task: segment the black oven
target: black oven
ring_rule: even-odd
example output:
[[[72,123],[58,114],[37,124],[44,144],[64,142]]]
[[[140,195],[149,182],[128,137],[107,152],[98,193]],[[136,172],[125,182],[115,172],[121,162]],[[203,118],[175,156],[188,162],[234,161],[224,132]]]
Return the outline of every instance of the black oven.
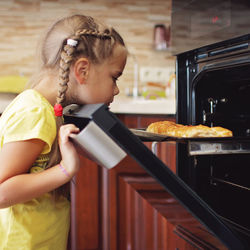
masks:
[[[205,159],[199,159],[200,166],[197,166],[201,171],[196,172],[197,176],[200,172],[204,182],[209,182],[207,185],[201,185],[206,196],[201,199],[200,192],[195,191],[189,187],[189,180],[195,180],[194,177],[185,179],[186,183],[169,169],[142,141],[154,140],[159,141],[170,139],[171,140],[176,140],[178,145],[184,146],[183,151],[179,151],[181,157],[187,158],[185,164],[178,170],[192,168],[194,160],[187,156],[188,152],[193,155],[203,151],[202,144],[210,143],[209,139],[187,139],[169,138],[139,130],[128,129],[114,114],[110,112],[107,106],[103,104],[91,104],[80,107],[76,106],[70,106],[64,115],[65,122],[70,123],[74,123],[82,130],[78,135],[72,138],[83,151],[93,159],[97,159],[100,164],[107,167],[106,160],[110,159],[114,152],[106,154],[101,153],[108,148],[119,153],[122,151],[123,156],[127,154],[130,157],[134,158],[139,165],[159,184],[163,187],[164,195],[164,206],[161,202],[160,209],[160,213],[175,227],[174,232],[192,245],[195,249],[206,250],[211,249],[216,250],[220,249],[245,250],[249,249],[248,237],[239,230],[244,227],[244,233],[247,226],[238,224],[238,228],[235,230],[235,225],[224,219],[221,214],[219,216],[211,207],[211,205],[216,209],[221,207],[221,204],[214,206],[208,196],[213,193],[207,188],[211,182],[216,182],[216,179],[211,179],[209,174],[206,173],[210,168]],[[225,166],[222,162],[216,161],[216,172],[221,172]],[[214,139],[214,143],[227,143],[223,141]],[[230,145],[233,144],[233,138],[226,140]],[[232,191],[230,195],[233,200],[235,196]],[[217,173],[216,178],[223,179]],[[229,218],[236,213],[232,213],[227,217]],[[248,194],[243,194],[245,200]],[[221,188],[220,193],[225,192]],[[204,201],[205,198],[211,204]],[[234,212],[238,213],[236,207]]]
[[[245,35],[239,37],[212,44],[181,53],[177,55],[176,65],[177,85],[177,123],[194,125],[203,124],[211,127],[216,126],[221,126],[229,129],[233,131],[233,137],[222,139],[200,139],[195,141],[191,140],[183,142],[177,142],[177,175],[183,180],[220,216],[222,220],[239,233],[248,243],[250,249],[250,203],[248,200],[250,196],[250,78],[250,35]]]

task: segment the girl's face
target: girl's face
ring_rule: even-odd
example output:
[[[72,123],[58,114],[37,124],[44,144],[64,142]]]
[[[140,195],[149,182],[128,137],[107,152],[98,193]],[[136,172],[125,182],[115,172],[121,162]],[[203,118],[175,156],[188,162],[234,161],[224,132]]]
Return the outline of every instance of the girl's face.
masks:
[[[85,84],[80,84],[82,85],[81,90],[79,89],[77,90],[82,92],[80,93],[76,93],[78,96],[78,100],[79,104],[94,103],[104,103],[108,105],[113,101],[115,95],[119,94],[119,89],[116,82],[121,75],[124,69],[126,63],[127,55],[127,51],[122,45],[117,45],[114,49],[112,57],[106,59],[103,63],[99,64],[90,64],[87,78]]]

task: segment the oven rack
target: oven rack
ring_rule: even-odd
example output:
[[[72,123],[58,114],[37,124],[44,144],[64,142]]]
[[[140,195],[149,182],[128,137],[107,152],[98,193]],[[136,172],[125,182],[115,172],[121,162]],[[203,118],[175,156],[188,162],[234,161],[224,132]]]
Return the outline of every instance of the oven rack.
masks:
[[[172,137],[164,135],[148,132],[143,129],[130,129],[130,131],[140,138],[143,142],[155,142],[174,141],[179,143],[183,143],[187,144],[188,154],[192,156],[199,155],[206,155],[229,154],[250,154],[250,137],[210,137],[188,138],[184,138]]]
[[[187,141],[188,145],[188,151],[189,155],[193,156],[194,155],[206,155],[231,154],[249,154],[250,152],[250,140],[249,142],[237,141],[233,140],[217,141],[212,139],[212,141],[210,138],[210,141],[193,141],[191,140]]]
[[[221,178],[213,177],[212,177],[209,179],[213,182],[211,183],[218,183],[234,187],[238,189],[244,190],[246,191],[250,191],[250,188],[241,184],[236,183],[230,180],[226,180]]]

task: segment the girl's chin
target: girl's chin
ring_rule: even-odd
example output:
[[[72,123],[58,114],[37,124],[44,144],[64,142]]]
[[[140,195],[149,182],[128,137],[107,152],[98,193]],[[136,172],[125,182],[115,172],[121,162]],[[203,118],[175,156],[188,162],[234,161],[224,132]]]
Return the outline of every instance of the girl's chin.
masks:
[[[110,105],[113,101],[113,100],[104,104],[108,105],[106,106],[110,106]]]

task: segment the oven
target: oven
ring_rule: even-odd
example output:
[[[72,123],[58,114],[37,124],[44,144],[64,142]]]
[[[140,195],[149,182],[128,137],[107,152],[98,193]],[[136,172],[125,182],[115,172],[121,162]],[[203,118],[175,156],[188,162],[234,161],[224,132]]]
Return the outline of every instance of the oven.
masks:
[[[176,62],[177,88],[177,123],[197,125],[202,124],[210,127],[221,126],[233,131],[233,138],[186,140],[176,142],[177,154],[177,175],[201,197],[219,216],[222,220],[235,230],[250,244],[250,204],[248,200],[250,195],[250,81],[250,34],[201,47],[178,54]]]
[[[230,213],[226,221],[225,214],[217,214],[214,209],[220,208],[221,204],[214,205],[211,202],[219,199],[209,199],[214,191],[215,183],[223,179],[218,173],[222,171],[225,166],[222,162],[216,161],[217,165],[213,165],[214,168],[213,179],[210,174],[211,168],[206,159],[201,156],[201,160],[197,155],[204,152],[204,145],[211,142],[209,138],[205,139],[193,138],[194,139],[171,138],[146,132],[143,130],[133,130],[126,127],[109,109],[105,104],[89,104],[81,107],[75,106],[71,106],[64,110],[65,123],[74,123],[80,128],[81,132],[72,139],[81,151],[90,158],[96,160],[102,167],[112,168],[126,155],[133,158],[165,191],[166,199],[163,207],[161,205],[161,214],[175,226],[175,233],[189,242],[198,249],[221,249],[249,249],[249,242],[247,236],[247,225],[238,222],[238,227],[228,221],[232,216],[238,214],[237,210]],[[156,141],[160,143],[167,140],[174,140],[179,147],[180,145],[179,157],[187,158],[183,165],[179,169],[179,176],[172,172],[142,141]],[[203,188],[202,192],[197,192],[197,189],[190,188],[197,180],[198,174],[203,182],[207,182],[206,185],[199,185]],[[214,139],[212,143],[223,144],[228,143],[232,146],[234,138],[230,138],[227,140]],[[210,152],[216,149],[207,146],[206,151]],[[230,149],[221,147],[216,152]],[[199,166],[193,164],[198,158]],[[196,167],[199,171],[193,171],[191,167]],[[230,196],[235,197],[236,195],[231,191]],[[182,174],[182,169],[186,170],[191,169]],[[220,189],[220,193],[225,192],[224,189]],[[248,194],[243,194],[245,200]],[[216,195],[219,196],[219,192],[215,191]],[[244,226],[244,235],[241,231]],[[240,142],[245,145],[245,140]],[[189,173],[197,176],[189,176]],[[110,157],[115,160],[110,161]],[[202,194],[206,196],[201,198]],[[237,161],[237,166],[240,165]],[[232,210],[236,209],[231,207]]]

